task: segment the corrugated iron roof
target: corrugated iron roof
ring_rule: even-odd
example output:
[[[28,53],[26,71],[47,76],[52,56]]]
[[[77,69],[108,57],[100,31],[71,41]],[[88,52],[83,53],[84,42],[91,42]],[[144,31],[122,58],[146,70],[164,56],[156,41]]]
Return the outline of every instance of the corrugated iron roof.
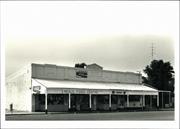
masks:
[[[137,91],[150,91],[157,92],[159,91],[155,89],[144,85],[130,84],[113,83],[106,83],[94,82],[90,82],[74,81],[58,80],[51,80],[37,79],[33,79],[34,81],[33,80],[33,85],[38,85],[35,83],[38,83],[46,87],[47,88],[70,88],[75,89],[73,88],[82,89],[94,89],[111,90],[120,90]]]

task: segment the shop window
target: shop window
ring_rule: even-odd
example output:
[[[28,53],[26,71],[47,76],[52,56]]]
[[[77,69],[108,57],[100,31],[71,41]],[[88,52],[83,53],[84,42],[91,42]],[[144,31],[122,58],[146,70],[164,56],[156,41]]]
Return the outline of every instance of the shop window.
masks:
[[[98,95],[97,98],[98,103],[103,104],[108,104],[109,102],[109,95]]]
[[[49,94],[48,97],[48,105],[55,105],[64,104],[64,98],[65,96],[64,95],[54,94]]]
[[[45,95],[41,94],[40,94],[36,96],[40,97],[39,98],[39,101],[40,105],[44,105],[45,103]]]
[[[130,95],[129,97],[129,101],[140,101],[140,96],[138,95]]]
[[[117,95],[113,95],[112,94],[111,99],[112,104],[117,104],[118,100],[118,96]]]

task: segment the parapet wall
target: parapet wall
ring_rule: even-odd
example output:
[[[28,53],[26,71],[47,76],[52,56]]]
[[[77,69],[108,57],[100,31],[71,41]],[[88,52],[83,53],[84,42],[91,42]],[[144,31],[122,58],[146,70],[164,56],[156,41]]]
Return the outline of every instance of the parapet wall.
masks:
[[[83,68],[67,67],[53,65],[45,64],[32,64],[32,78],[47,79],[67,80],[81,81],[85,81],[104,82],[110,82],[121,83],[138,84],[142,82],[141,78],[141,74],[134,73],[128,72],[121,72],[104,70],[90,69]]]

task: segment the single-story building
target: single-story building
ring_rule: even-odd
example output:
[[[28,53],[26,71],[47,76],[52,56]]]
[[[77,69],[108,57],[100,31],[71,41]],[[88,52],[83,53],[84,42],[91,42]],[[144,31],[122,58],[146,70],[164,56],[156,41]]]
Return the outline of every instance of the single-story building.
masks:
[[[147,108],[159,107],[159,91],[153,87],[142,84],[141,73],[124,72],[105,70],[100,66],[94,63],[86,66],[85,68],[75,67],[60,66],[49,64],[38,64],[32,63],[6,78],[6,108],[15,110],[32,112],[39,111],[64,111],[75,110],[79,111],[84,110],[116,110],[128,108]]]

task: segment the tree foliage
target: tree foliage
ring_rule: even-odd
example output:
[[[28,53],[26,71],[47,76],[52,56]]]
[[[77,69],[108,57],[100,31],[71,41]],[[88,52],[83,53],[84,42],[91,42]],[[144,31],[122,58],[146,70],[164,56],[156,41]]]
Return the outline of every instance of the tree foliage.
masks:
[[[143,78],[143,83],[145,83],[151,85],[159,90],[169,90],[173,92],[174,90],[174,72],[173,68],[170,63],[171,62],[165,62],[162,60],[153,60],[149,66],[148,64],[144,70],[143,70],[147,75],[147,77],[143,77],[142,80]]]

